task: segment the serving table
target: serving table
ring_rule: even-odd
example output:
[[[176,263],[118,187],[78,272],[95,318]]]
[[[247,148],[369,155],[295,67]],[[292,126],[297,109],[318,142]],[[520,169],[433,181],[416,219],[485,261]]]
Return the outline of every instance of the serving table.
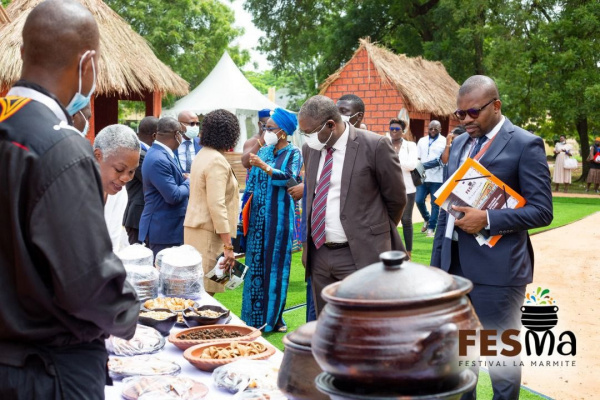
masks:
[[[209,388],[209,392],[205,399],[215,400],[224,399],[232,399],[234,395],[226,390],[219,388],[213,384],[212,377],[212,372],[208,372],[202,371],[196,368],[183,358],[183,351],[168,341],[167,337],[165,337],[166,343],[164,348],[158,352],[153,354],[167,360],[175,362],[181,366],[181,373],[177,376],[182,376],[192,378],[203,383]],[[121,381],[113,380],[113,386],[105,386],[105,398],[109,400],[117,400],[122,399],[121,393],[123,385]],[[223,307],[221,303],[213,297],[203,292],[202,297],[195,300],[201,305],[215,305]],[[277,366],[281,364],[283,354],[280,350],[276,349],[276,353],[267,360]],[[230,324],[245,324],[238,316],[231,313],[231,319]],[[256,340],[272,347],[262,336]],[[176,325],[171,331],[171,333],[184,330]]]

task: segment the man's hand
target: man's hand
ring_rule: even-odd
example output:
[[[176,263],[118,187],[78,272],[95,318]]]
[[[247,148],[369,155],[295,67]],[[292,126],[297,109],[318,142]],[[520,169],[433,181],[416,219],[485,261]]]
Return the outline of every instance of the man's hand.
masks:
[[[288,189],[287,191],[295,201],[302,199],[303,195],[304,187],[304,183],[301,183]]]
[[[307,251],[306,246],[307,246],[304,242],[303,245],[302,252],[302,256],[301,258],[303,267],[306,269],[307,257]]]
[[[465,214],[462,218],[455,221],[455,226],[458,227],[464,231],[471,234],[477,233],[486,227],[488,223],[487,220],[487,212],[483,210],[479,210],[474,208],[468,207],[452,206],[453,210],[459,211]]]

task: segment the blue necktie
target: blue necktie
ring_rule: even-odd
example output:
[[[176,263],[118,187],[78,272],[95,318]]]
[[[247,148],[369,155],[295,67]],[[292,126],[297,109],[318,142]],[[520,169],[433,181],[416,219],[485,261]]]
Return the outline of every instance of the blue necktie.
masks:
[[[185,172],[188,173],[191,171],[191,166],[192,162],[191,155],[190,147],[191,143],[190,141],[185,141],[184,143],[186,147],[185,152]]]
[[[478,138],[476,143],[472,151],[471,150],[470,158],[474,158],[479,152],[480,151],[483,144],[487,139],[487,136],[484,135],[484,136]]]

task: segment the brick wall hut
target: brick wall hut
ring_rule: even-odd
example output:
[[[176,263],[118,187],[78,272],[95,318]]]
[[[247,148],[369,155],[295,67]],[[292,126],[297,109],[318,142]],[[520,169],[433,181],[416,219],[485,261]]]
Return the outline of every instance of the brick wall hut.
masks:
[[[425,134],[430,121],[436,119],[442,123],[442,134],[446,134],[459,124],[453,113],[456,108],[456,101],[459,85],[447,72],[440,62],[427,61],[420,57],[413,58],[395,54],[386,48],[373,44],[367,39],[360,39],[358,48],[351,59],[342,67],[326,79],[322,85],[320,94],[326,95],[336,101],[344,94],[354,94],[362,98],[366,107],[364,121],[369,130],[384,135],[388,130],[390,118],[398,118],[400,110],[405,108],[410,118],[409,125],[413,140],[417,140]]]

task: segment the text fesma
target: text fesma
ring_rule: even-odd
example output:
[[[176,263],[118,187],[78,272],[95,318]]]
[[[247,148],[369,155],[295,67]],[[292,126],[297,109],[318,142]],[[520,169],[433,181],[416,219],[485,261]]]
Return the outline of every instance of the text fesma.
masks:
[[[470,361],[458,361],[458,367],[507,367],[509,366],[520,367],[526,366],[524,361],[510,360],[486,361],[488,360],[472,360]],[[533,360],[529,362],[531,367],[576,367],[576,361],[535,361]]]

